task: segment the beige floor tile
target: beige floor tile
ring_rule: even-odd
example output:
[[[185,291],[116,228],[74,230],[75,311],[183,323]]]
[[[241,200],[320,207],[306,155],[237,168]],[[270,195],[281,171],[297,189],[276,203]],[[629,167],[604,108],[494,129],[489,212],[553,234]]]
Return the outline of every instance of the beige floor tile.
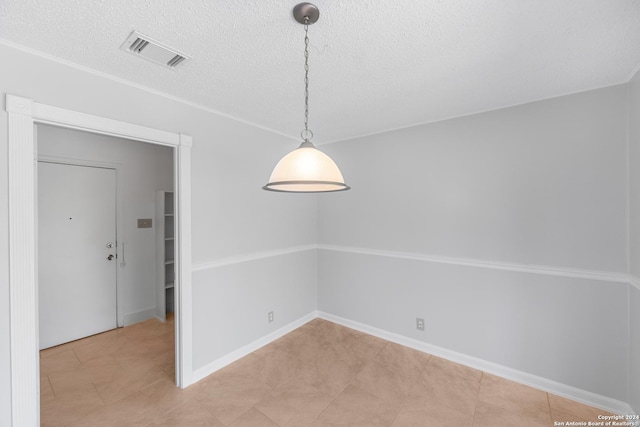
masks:
[[[290,383],[305,384],[311,385],[327,395],[334,397],[343,391],[350,382],[354,380],[362,367],[350,365],[339,359],[334,354],[329,356],[316,358],[313,362],[308,363],[304,368],[300,374],[290,379],[284,386]]]
[[[548,418],[550,413],[548,400],[545,392],[511,381],[492,375],[484,373],[481,382],[479,396],[479,400],[495,407],[519,412],[523,417],[530,418],[536,418],[544,420]]]
[[[424,371],[426,375],[440,377],[457,382],[463,382],[466,384],[480,384],[483,375],[482,371],[440,358],[435,356],[431,356]]]
[[[413,387],[408,396],[412,399],[429,403],[434,402],[443,407],[463,413],[472,415],[475,409],[479,391],[482,372],[435,357],[432,357]]]
[[[273,390],[270,386],[257,380],[256,378],[245,373],[239,373],[232,375],[228,375],[221,378],[213,376],[200,382],[192,393],[194,397],[204,405],[214,416],[225,424],[229,424],[245,412],[272,392]]]
[[[114,357],[123,365],[130,363],[133,365],[141,360],[145,361],[158,355],[160,351],[166,351],[166,347],[164,350],[158,349],[153,349],[151,345],[146,345],[142,339],[137,340],[130,340],[132,342],[113,353]]]
[[[153,320],[136,327],[137,342],[123,334],[127,327],[109,331],[49,349],[40,352],[41,388],[41,411],[42,425],[66,425],[72,423],[79,425],[119,425],[107,413],[115,408],[114,403],[129,395],[138,406],[137,412],[148,410],[166,412],[182,401],[168,402],[166,396],[168,392],[177,390],[170,380],[165,370],[172,369],[173,351],[171,345],[173,338],[165,330],[167,325]],[[153,406],[164,402],[165,406]],[[126,407],[126,402],[121,402],[121,406]],[[142,329],[152,329],[147,333]],[[145,402],[143,398],[150,395]],[[116,355],[122,359],[117,361]]]
[[[349,332],[341,334],[334,331],[334,335],[337,337],[335,340],[327,339],[319,351],[318,357],[325,358],[337,358],[354,367],[360,367],[368,362],[372,361],[382,348],[383,346],[379,345],[378,341],[356,336]]]
[[[42,358],[46,358],[50,356],[54,355],[73,349],[74,345],[76,345],[76,341],[72,342],[71,342],[48,348],[40,351],[40,357]]]
[[[279,425],[283,427],[296,427],[309,425],[332,401],[333,397],[323,393],[319,389],[307,384],[284,384],[272,393],[259,402],[255,407],[257,409]]]
[[[71,426],[144,426],[154,421],[161,414],[167,413],[186,402],[187,396],[168,379],[164,378],[147,387],[132,394],[126,398],[105,406],[101,410],[93,412],[87,416],[75,422]]]
[[[119,327],[107,331],[89,336],[72,342],[69,344],[74,344],[74,348],[95,343],[99,341],[107,339],[111,339],[117,336],[124,336],[124,327]]]
[[[362,368],[352,383],[356,387],[382,399],[399,405],[408,395],[417,379],[417,373],[410,367],[403,368],[392,366],[376,361],[368,361]]]
[[[355,355],[360,359],[365,361],[372,360],[377,356],[388,343],[387,341],[381,339],[358,331],[352,330],[351,333],[354,339],[352,341],[351,346]]]
[[[175,388],[174,321],[164,323],[153,319],[132,326],[111,331],[40,352],[42,426],[227,426],[274,427],[297,426],[413,426],[424,427],[521,425],[525,427],[543,427],[557,421],[595,420],[599,414],[608,413],[522,385],[364,334],[321,319],[315,319],[273,343],[230,365],[185,390]]]
[[[351,329],[342,326],[329,321],[323,320],[318,323],[314,331],[315,335],[321,338],[325,341],[331,343],[338,343],[353,338],[353,334]]]
[[[192,399],[179,406],[167,413],[154,420],[149,426],[154,427],[221,427],[225,425],[215,418],[201,403],[194,399]]]
[[[158,341],[154,341],[154,344],[149,344],[146,340],[150,338],[143,338],[136,340],[129,340],[131,343],[112,354],[122,368],[136,370],[147,369],[152,365],[156,366],[163,365],[165,368],[168,361],[173,359],[174,347],[162,345]],[[153,337],[151,339],[156,340],[159,338]],[[154,345],[158,345],[158,348],[154,348]],[[163,358],[157,357],[162,355]]]
[[[276,350],[276,348],[275,348],[269,344],[262,347],[258,349],[251,353],[250,354],[250,355],[258,357],[263,357],[268,354]]]
[[[313,334],[315,335],[317,330],[317,326],[325,322],[323,319],[317,318],[306,323],[297,329],[305,333]]]
[[[420,398],[409,397],[402,406],[392,425],[394,427],[419,427],[448,427],[471,426],[473,421],[473,412],[469,412],[456,407],[452,404],[447,406],[441,405],[439,401],[427,400]]]
[[[150,319],[145,321],[123,328],[123,334],[127,337],[136,340],[146,337],[165,335],[168,329],[172,328],[171,323],[167,322],[165,323],[161,322],[156,319]]]
[[[107,382],[117,377],[118,374],[122,371],[122,367],[118,363],[113,355],[105,355],[103,356],[95,357],[82,364],[82,368],[90,374],[94,384],[98,384]]]
[[[111,378],[106,382],[95,382],[96,388],[104,400],[106,404],[114,403],[162,379],[166,379],[167,377],[163,370],[159,367],[152,366],[145,369],[140,368],[134,369],[126,369],[122,368]]]
[[[489,404],[484,402],[479,402],[474,417],[473,427],[515,426],[530,427],[548,427],[553,425],[550,414],[547,414],[543,417],[536,417],[530,418],[525,416],[521,411],[504,409]]]
[[[153,357],[150,361],[152,365],[157,366],[171,379],[175,380],[175,357],[174,352],[172,347],[167,351],[163,352],[157,356]]]
[[[71,371],[80,367],[80,362],[71,348],[62,352],[48,356],[48,357],[40,359],[40,370],[43,375],[48,375],[52,373],[66,371]]]
[[[280,427],[276,423],[271,420],[265,415],[260,412],[254,408],[251,408],[243,414],[230,425],[230,427]]]
[[[413,369],[418,374],[424,369],[431,355],[404,346],[393,343],[388,343],[380,350],[375,359],[377,361],[401,368],[407,367]]]
[[[251,365],[262,360],[262,357],[252,353],[226,366],[218,371],[214,373],[214,376],[219,377],[233,375],[237,373],[247,373],[246,369]]]
[[[86,345],[95,343],[104,339],[110,339],[116,336],[122,335],[124,328],[116,328],[111,330],[80,339],[72,342],[74,349]]]
[[[176,386],[174,382],[166,378],[162,378],[161,380],[151,385],[144,388],[140,391],[141,399],[149,404],[144,406],[150,406],[153,411],[157,413],[164,413],[184,403],[189,400],[187,395],[180,388]]]
[[[292,377],[298,375],[303,371],[304,363],[289,353],[281,350],[276,349],[258,358],[255,363],[246,365],[242,372],[252,376],[259,381],[268,385],[272,388],[275,388]]]
[[[176,361],[172,361],[167,367],[162,367],[163,371],[167,376],[169,379],[177,383],[178,381],[176,377],[175,362]]]
[[[548,394],[550,409],[575,416],[587,421],[598,421],[598,415],[613,415],[612,413],[574,401],[556,395]]]
[[[103,338],[94,340],[90,343],[79,345],[74,348],[74,351],[81,362],[86,362],[95,357],[101,357],[105,355],[112,355],[124,350],[129,346],[133,344],[131,340],[124,336],[119,334],[115,335],[115,334]]]
[[[311,425],[315,427],[334,426],[364,427],[385,426],[390,426],[399,411],[399,406],[385,401],[355,387],[350,385],[329,405]]]
[[[273,343],[274,349],[285,351],[300,361],[306,363],[314,360],[318,357],[318,353],[324,343],[322,339],[315,335],[302,331],[296,330]]]
[[[146,348],[150,354],[157,354],[170,351],[174,348],[174,342],[166,339],[161,336],[152,336],[150,337],[142,337],[138,339],[136,343]]]
[[[52,373],[48,376],[55,396],[60,397],[64,395],[71,394],[81,393],[85,391],[94,391],[96,390],[93,383],[93,378],[90,372],[83,367],[76,369],[77,370],[57,372]]]
[[[76,393],[66,393],[65,395],[48,400],[41,400],[41,419],[42,425],[59,426],[66,426],[78,420],[87,415],[103,409],[105,406],[103,401],[96,390],[89,390],[85,389]]]

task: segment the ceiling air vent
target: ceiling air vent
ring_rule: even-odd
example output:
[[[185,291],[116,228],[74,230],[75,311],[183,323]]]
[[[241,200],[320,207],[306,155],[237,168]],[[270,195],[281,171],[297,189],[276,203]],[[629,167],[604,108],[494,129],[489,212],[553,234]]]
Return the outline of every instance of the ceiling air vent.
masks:
[[[171,69],[174,69],[185,62],[189,57],[181,53],[174,49],[160,43],[147,36],[135,31],[133,31],[122,45],[121,49],[129,52]]]

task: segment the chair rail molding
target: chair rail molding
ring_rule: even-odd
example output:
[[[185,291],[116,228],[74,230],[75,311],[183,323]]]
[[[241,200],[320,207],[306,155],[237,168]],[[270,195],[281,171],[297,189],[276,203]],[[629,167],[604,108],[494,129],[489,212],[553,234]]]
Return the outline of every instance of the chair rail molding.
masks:
[[[632,276],[626,273],[549,266],[512,263],[463,258],[449,257],[419,253],[403,252],[325,244],[318,244],[317,249],[338,252],[395,258],[461,266],[543,275],[574,278],[628,284],[640,288],[640,279]]]

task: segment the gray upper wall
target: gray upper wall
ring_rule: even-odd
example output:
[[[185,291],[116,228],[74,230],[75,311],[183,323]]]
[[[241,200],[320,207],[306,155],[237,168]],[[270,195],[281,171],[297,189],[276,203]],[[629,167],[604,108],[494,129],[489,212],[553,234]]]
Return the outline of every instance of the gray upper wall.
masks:
[[[629,179],[630,229],[630,272],[634,275],[640,278],[640,71],[638,71],[627,86],[629,107],[627,116],[628,124],[629,156],[629,170],[630,174]]]
[[[640,274],[640,70],[628,84],[629,106],[628,116],[629,160],[630,170],[629,183],[629,193],[630,215],[629,221],[630,231],[630,272],[639,280]],[[632,287],[629,301],[630,317],[630,380],[629,395],[630,403],[636,413],[640,413],[640,289]]]
[[[627,272],[627,203],[626,86],[622,85],[352,140],[322,147],[340,166],[352,190],[346,193],[319,196],[318,233],[319,243],[490,261],[620,272]]]

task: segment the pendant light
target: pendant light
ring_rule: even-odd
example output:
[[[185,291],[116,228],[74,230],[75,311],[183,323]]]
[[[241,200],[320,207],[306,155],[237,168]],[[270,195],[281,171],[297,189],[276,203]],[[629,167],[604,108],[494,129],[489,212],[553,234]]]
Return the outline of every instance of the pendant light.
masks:
[[[283,157],[274,168],[268,183],[262,188],[269,191],[306,193],[313,192],[324,192],[343,191],[351,188],[344,183],[343,176],[334,161],[324,153],[316,148],[311,141],[313,134],[308,128],[308,73],[309,69],[308,62],[308,47],[309,43],[308,32],[309,25],[318,21],[319,11],[317,7],[310,3],[300,3],[294,7],[293,14],[296,21],[304,25],[305,33],[304,67],[305,71],[305,102],[304,129],[301,133],[302,142],[300,146]]]

